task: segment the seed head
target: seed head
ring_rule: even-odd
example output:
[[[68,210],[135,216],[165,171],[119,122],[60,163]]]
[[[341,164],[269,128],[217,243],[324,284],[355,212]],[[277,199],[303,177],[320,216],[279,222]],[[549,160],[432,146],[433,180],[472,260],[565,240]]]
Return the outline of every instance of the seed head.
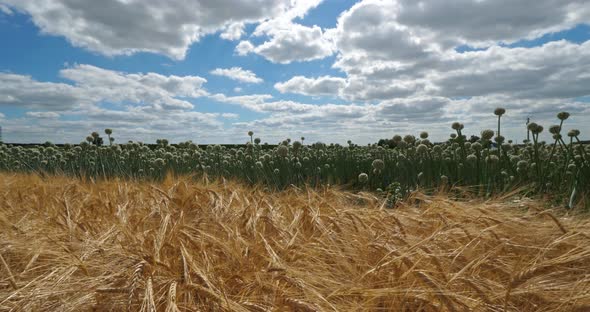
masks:
[[[494,110],[494,114],[498,116],[503,116],[501,115],[505,114],[506,110],[503,108],[499,107]]]
[[[465,126],[461,123],[457,122],[453,122],[451,127],[453,128],[451,129],[458,130],[462,130],[464,127]]]
[[[419,144],[417,148],[417,152],[420,154],[424,154],[428,151],[428,147],[427,146],[423,144]]]
[[[490,156],[486,157],[486,161],[491,164],[495,164],[499,162],[499,160],[498,156],[494,155],[488,155]]]
[[[563,121],[569,118],[570,114],[567,112],[563,111],[557,114],[557,118]]]
[[[368,175],[365,173],[360,173],[358,177],[359,182],[364,184],[365,183],[368,181]]]
[[[284,145],[280,145],[277,150],[277,154],[281,157],[287,157],[288,153],[288,147]]]
[[[405,137],[404,135],[403,141],[407,143],[408,144],[413,144],[415,141],[415,137],[412,135],[406,135]]]
[[[248,136],[253,136],[254,132],[252,131],[248,131]]]
[[[573,129],[569,131],[568,132],[568,136],[571,137],[576,137],[580,135],[580,131],[577,129]]]
[[[568,165],[568,170],[571,171],[575,171],[576,167],[576,165],[572,163]]]
[[[483,140],[487,140],[485,141],[491,140],[494,135],[494,131],[489,129],[488,129],[481,131],[481,136]]]
[[[383,160],[379,159],[374,159],[372,163],[372,167],[377,170],[383,170],[384,168],[384,164]]]
[[[420,133],[420,138],[423,139],[427,139],[429,135],[428,132],[424,131]]]
[[[537,126],[532,130],[531,131],[532,133],[537,134],[541,133],[543,130],[544,129],[543,126],[539,125],[535,125]]]
[[[537,126],[538,125],[534,122],[532,122],[528,124],[527,127],[527,128],[529,131],[533,131]]]
[[[110,135],[112,134],[112,129],[108,128],[106,129],[105,130],[105,134]]]

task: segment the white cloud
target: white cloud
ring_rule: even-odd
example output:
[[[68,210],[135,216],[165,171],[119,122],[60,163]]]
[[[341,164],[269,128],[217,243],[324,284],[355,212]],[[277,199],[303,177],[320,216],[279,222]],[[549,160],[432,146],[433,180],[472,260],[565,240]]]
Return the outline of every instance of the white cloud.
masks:
[[[239,117],[239,115],[234,113],[223,113],[220,115],[224,118],[229,119],[238,119]]]
[[[346,80],[344,78],[325,76],[314,78],[309,78],[301,76],[295,76],[288,80],[288,81],[276,83],[273,87],[282,93],[294,93],[312,96],[327,95],[337,95],[346,84]]]
[[[38,118],[55,119],[60,117],[60,114],[59,114],[55,112],[26,112],[26,116],[34,118]]]
[[[202,87],[206,79],[196,76],[165,76],[157,73],[137,74],[131,74],[104,69],[89,65],[78,65],[60,71],[61,76],[73,81],[77,88],[87,93],[87,97],[95,101],[106,101],[116,103],[130,103],[140,105],[148,105],[161,107],[169,109],[191,109],[193,104],[179,97],[195,98],[208,94]]]
[[[590,74],[590,41],[580,44],[576,44],[565,41],[555,41],[541,46],[530,48],[513,48],[493,47],[485,51],[479,51],[460,54],[456,53],[451,54],[440,61],[439,70],[426,75],[427,79],[431,80],[438,90],[437,94],[451,97],[458,96],[478,96],[490,94],[507,94],[513,97],[524,98],[575,98],[590,95]]]
[[[346,78],[315,78],[296,76],[284,82],[275,83],[275,89],[285,93],[294,93],[312,96],[320,95],[337,96],[349,101],[379,101],[416,96],[430,95],[451,97],[502,94],[520,98],[574,98],[589,95],[588,83],[589,43],[551,42],[542,46],[529,48],[510,48],[497,45],[498,41],[510,41],[538,36],[551,31],[565,29],[583,21],[589,10],[581,7],[581,1],[571,0],[558,3],[554,1],[523,1],[511,6],[505,1],[452,0],[444,3],[435,1],[394,1],[364,0],[356,4],[339,17],[336,28],[325,31],[324,36],[333,39],[338,57],[333,67],[346,73]],[[453,49],[463,43],[478,45],[486,43],[492,46],[482,51],[459,53]],[[557,14],[553,16],[539,13],[554,10]],[[505,12],[502,19],[498,19],[498,12]],[[527,6],[535,7],[528,11]]]
[[[229,25],[228,25],[224,31],[220,34],[221,39],[232,40],[237,40],[239,39],[244,35],[245,31],[244,29],[245,25],[244,23],[233,23]]]
[[[240,67],[234,67],[227,69],[217,68],[209,72],[214,75],[220,76],[224,76],[228,78],[242,82],[249,83],[262,83],[264,79],[257,77],[255,73],[249,70],[245,70]]]
[[[239,55],[244,55],[248,53],[256,53],[275,63],[287,64],[296,61],[307,61],[324,58],[334,53],[333,44],[329,38],[324,35],[320,27],[316,26],[309,27],[298,24],[288,22],[272,24],[273,27],[267,27],[263,23],[254,34],[270,36],[269,40],[255,47],[250,43],[246,41],[242,42],[235,48]],[[264,28],[259,28],[264,25]]]
[[[196,76],[166,76],[155,73],[127,73],[109,70],[89,65],[77,65],[59,71],[62,77],[72,81],[72,84],[37,81],[28,76],[0,73],[0,105],[27,109],[23,117],[16,117],[3,121],[6,141],[17,142],[42,142],[48,140],[58,142],[78,142],[91,132],[107,128],[115,129],[117,139],[132,140],[152,140],[165,137],[176,140],[193,139],[196,134],[211,141],[224,140],[220,118],[233,118],[231,114],[225,116],[220,113],[205,113],[192,110],[194,105],[186,99],[208,96],[208,92],[201,87],[207,80]]]
[[[184,111],[192,109],[194,105],[185,98],[196,98],[209,94],[201,87],[207,80],[197,76],[166,76],[155,73],[145,73],[133,74],[114,71],[88,65],[77,65],[60,70],[60,76],[72,81],[73,84],[37,81],[28,76],[4,73],[0,73],[0,105],[36,110],[26,112],[26,117],[39,118],[60,118],[60,112],[67,113],[74,111],[86,112],[87,109],[106,103],[114,104],[120,107],[130,107],[134,106],[161,112]]]
[[[414,30],[427,38],[443,44],[448,43],[452,44],[463,43],[476,45],[494,42],[512,42],[526,38],[531,39],[541,35],[571,28],[579,23],[587,23],[590,19],[590,8],[587,0],[522,0],[518,1],[504,0],[485,1],[477,0],[420,1],[406,0],[398,0],[393,2],[396,9],[395,16],[396,21]]]
[[[493,113],[494,108],[500,106],[507,108],[507,113],[503,119],[503,135],[520,142],[526,135],[524,122],[529,115],[534,121],[546,125],[557,123],[556,113],[563,110],[571,112],[572,116],[567,122],[567,129],[574,127],[580,128],[583,133],[590,133],[586,118],[590,112],[590,106],[585,102],[541,100],[516,100],[505,97],[480,97],[467,100],[453,100],[443,97],[419,96],[380,102],[379,104],[331,104],[315,105],[292,102],[286,105],[281,101],[259,103],[255,106],[243,105],[253,110],[269,113],[269,116],[246,122],[235,123],[235,127],[253,129],[258,133],[268,133],[273,141],[303,135],[313,141],[317,140],[342,143],[350,139],[358,143],[374,142],[381,138],[389,138],[395,134],[417,134],[423,130],[428,131],[434,141],[445,140],[451,132],[451,123],[458,120],[466,125],[464,132],[468,135],[479,134],[480,129],[494,128],[497,120]],[[549,134],[543,132],[542,139],[549,139]]]
[[[395,60],[401,62],[410,62],[424,58],[433,47],[424,42],[407,27],[394,20],[398,10],[398,5],[393,1],[363,1],[356,4],[349,10],[345,12],[339,17],[337,27],[329,32],[334,38],[337,47],[343,58],[369,58],[373,60]]]
[[[238,55],[242,56],[246,55],[254,50],[254,48],[253,44],[248,41],[242,41],[236,46],[235,50]]]
[[[245,55],[249,53],[256,53],[275,63],[287,64],[296,61],[307,61],[325,58],[333,54],[334,50],[333,44],[329,36],[325,35],[321,28],[315,25],[310,27],[292,22],[296,18],[303,18],[307,12],[317,7],[323,0],[300,0],[298,1],[293,1],[293,7],[283,14],[272,19],[267,20],[259,24],[254,31],[253,36],[268,37],[268,40],[257,46],[248,41],[242,41],[236,48],[237,55]]]
[[[28,108],[58,110],[64,110],[72,108],[82,104],[87,104],[95,100],[88,97],[84,89],[63,83],[39,82],[28,76],[4,73],[0,73],[0,106],[5,105]]]
[[[79,1],[57,0],[53,1],[37,0],[1,0],[1,3],[31,15],[33,23],[39,27],[43,33],[64,37],[75,46],[81,47],[107,55],[131,54],[139,51],[143,51],[163,54],[175,59],[183,59],[190,45],[199,41],[202,36],[233,27],[239,23],[254,23],[279,17],[301,7],[302,1],[280,0],[219,0],[215,1],[203,0],[172,0],[164,2],[153,0],[106,0],[102,1],[86,0]],[[235,27],[230,33],[225,32],[225,37],[236,38]]]

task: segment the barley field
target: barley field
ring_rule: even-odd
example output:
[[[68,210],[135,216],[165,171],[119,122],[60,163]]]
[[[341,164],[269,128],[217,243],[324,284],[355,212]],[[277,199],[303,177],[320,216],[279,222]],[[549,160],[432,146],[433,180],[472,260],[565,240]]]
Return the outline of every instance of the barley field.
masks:
[[[167,175],[158,181],[100,180],[18,173],[1,173],[0,178],[0,311],[590,311],[590,219],[572,210],[550,209],[547,203],[516,196],[516,191],[491,198],[471,197],[469,193],[454,201],[445,193],[424,194],[415,191],[388,210],[387,200],[373,192],[352,192],[329,186],[312,188],[291,186],[278,193],[264,186],[232,181]]]

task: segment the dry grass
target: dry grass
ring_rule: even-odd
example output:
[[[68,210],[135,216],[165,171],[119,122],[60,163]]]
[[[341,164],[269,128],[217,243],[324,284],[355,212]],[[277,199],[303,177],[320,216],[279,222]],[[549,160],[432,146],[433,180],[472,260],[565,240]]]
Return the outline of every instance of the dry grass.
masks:
[[[381,201],[369,194],[355,194],[330,190],[311,191],[294,189],[276,194],[229,183],[203,184],[184,179],[169,179],[157,185],[115,181],[92,183],[57,177],[44,180],[36,176],[0,175],[0,311],[266,311],[590,311],[590,222],[584,217],[566,217],[556,212],[541,211],[533,201],[523,205],[475,201],[452,201],[444,197],[414,196],[410,205],[384,211]]]

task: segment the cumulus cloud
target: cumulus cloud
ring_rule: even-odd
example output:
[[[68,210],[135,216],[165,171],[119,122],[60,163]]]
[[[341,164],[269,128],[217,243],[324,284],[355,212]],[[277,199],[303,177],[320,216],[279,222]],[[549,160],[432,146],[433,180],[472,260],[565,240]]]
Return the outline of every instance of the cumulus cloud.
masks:
[[[242,41],[236,48],[237,55],[245,55],[249,53],[254,53],[260,55],[274,63],[287,64],[297,61],[307,61],[321,59],[334,54],[334,48],[333,43],[329,35],[324,33],[322,29],[316,25],[309,27],[293,22],[294,19],[304,17],[306,13],[320,4],[323,0],[302,0],[298,1],[293,1],[293,7],[283,14],[272,19],[267,20],[259,24],[253,33],[254,37],[265,37],[268,39],[261,44],[254,46],[250,41]]]
[[[132,74],[109,70],[90,65],[78,65],[61,70],[59,75],[74,82],[76,88],[86,93],[88,98],[94,101],[106,101],[116,103],[131,103],[139,105],[149,105],[172,109],[193,109],[193,104],[181,98],[189,97],[194,98],[206,95],[208,93],[201,87],[207,80],[197,76],[177,76],[173,75],[167,76],[155,73],[139,74]]]
[[[255,32],[254,34],[270,36],[269,40],[255,47],[250,43],[241,43],[236,47],[236,51],[241,55],[249,53],[256,53],[275,63],[287,64],[296,61],[307,61],[324,58],[333,54],[333,45],[331,41],[323,32],[320,27],[316,26],[309,27],[293,23],[286,23],[284,24],[274,24],[272,28],[264,28]]]
[[[90,132],[107,128],[116,129],[117,138],[151,140],[164,137],[173,138],[177,140],[193,138],[198,132],[199,137],[223,140],[221,118],[232,119],[237,117],[232,113],[205,113],[192,110],[195,106],[187,99],[209,96],[203,85],[207,80],[197,76],[167,76],[155,73],[128,73],[109,70],[89,65],[77,65],[60,70],[60,76],[72,82],[70,83],[40,82],[28,76],[4,73],[0,73],[0,105],[26,110],[22,117],[15,117],[2,121],[7,141],[22,142],[42,142],[48,140],[59,142],[77,142]]]
[[[459,54],[455,53],[441,60],[440,71],[427,75],[437,88],[437,94],[451,97],[462,96],[478,96],[490,94],[508,94],[513,97],[524,98],[575,98],[590,95],[590,77],[587,73],[590,69],[590,41],[580,44],[576,44],[565,41],[558,41],[531,48],[515,48],[493,47],[484,51],[477,51]]]
[[[54,1],[34,0],[1,0],[0,4],[13,8],[31,15],[32,21],[46,34],[62,36],[74,45],[107,55],[131,54],[139,51],[143,51],[163,54],[175,59],[183,59],[189,46],[193,43],[199,41],[202,36],[224,30],[224,38],[235,39],[239,36],[238,23],[254,23],[278,17],[295,9],[300,10],[302,1],[280,0],[219,0],[215,1],[203,0],[173,0],[164,2],[153,0],[131,0],[127,1],[111,0],[100,1],[86,0],[80,1],[58,0]]]
[[[346,80],[342,78],[338,77],[324,76],[316,78],[309,78],[301,76],[295,76],[287,81],[277,83],[273,86],[282,93],[295,93],[312,96],[325,95],[337,95],[342,88],[346,85]]]
[[[325,31],[324,35],[332,39],[338,54],[333,67],[344,72],[346,77],[338,79],[338,83],[326,84],[326,77],[317,78],[297,76],[274,85],[279,91],[313,96],[318,95],[330,95],[353,101],[379,101],[424,95],[452,97],[503,94],[520,98],[574,98],[588,95],[588,61],[589,42],[578,44],[565,41],[551,42],[541,46],[525,48],[511,48],[498,44],[538,36],[554,31],[566,29],[586,20],[589,10],[580,4],[585,1],[571,0],[562,2],[548,1],[522,1],[517,4],[501,0],[496,1],[452,0],[447,2],[433,1],[393,1],[365,0],[357,3],[339,17],[336,28]],[[462,44],[491,45],[481,50],[461,53],[453,49]],[[539,14],[556,11],[555,15]]]
[[[6,73],[0,73],[0,105],[5,105],[35,109],[64,110],[73,108],[81,104],[86,104],[94,101],[94,99],[88,97],[86,92],[82,89],[68,84],[36,81],[29,76]]]
[[[398,0],[392,2],[396,10],[395,20],[400,23],[418,32],[422,31],[424,37],[443,43],[461,43],[477,45],[482,43],[486,44],[492,42],[513,42],[525,38],[530,39],[541,35],[571,28],[579,23],[587,23],[590,18],[590,8],[586,0],[524,0],[520,1],[502,0],[489,1],[471,0],[427,1]]]
[[[217,68],[209,72],[212,74],[219,76],[223,76],[228,78],[234,80],[247,83],[262,83],[264,79],[257,77],[255,73],[249,70],[245,70],[240,67],[234,67],[226,69]]]
[[[244,35],[245,31],[244,29],[245,25],[244,23],[235,23],[228,25],[225,30],[221,33],[220,37],[223,39],[230,40],[237,40],[241,38]]]
[[[248,41],[242,41],[236,46],[235,50],[238,55],[242,56],[246,55],[254,50],[254,45]]]
[[[339,17],[337,27],[329,32],[334,38],[337,48],[343,57],[369,58],[373,60],[395,60],[401,62],[411,62],[426,56],[430,47],[408,28],[395,20],[398,9],[398,5],[393,1],[363,1],[358,3]]]
[[[55,112],[34,112],[30,111],[32,112],[26,112],[26,116],[36,118],[42,118],[53,119],[61,117],[59,116],[61,115]]]
[[[110,70],[90,65],[82,64],[60,70],[60,76],[73,82],[73,84],[37,81],[28,76],[4,73],[0,73],[0,105],[58,111],[75,109],[102,102],[125,105],[131,104],[149,106],[164,109],[193,109],[193,104],[184,98],[197,98],[208,94],[201,86],[208,80],[197,76],[166,76],[155,73],[139,74],[132,74]]]
[[[224,118],[229,119],[235,119],[239,118],[239,115],[234,113],[223,113],[220,115]]]

